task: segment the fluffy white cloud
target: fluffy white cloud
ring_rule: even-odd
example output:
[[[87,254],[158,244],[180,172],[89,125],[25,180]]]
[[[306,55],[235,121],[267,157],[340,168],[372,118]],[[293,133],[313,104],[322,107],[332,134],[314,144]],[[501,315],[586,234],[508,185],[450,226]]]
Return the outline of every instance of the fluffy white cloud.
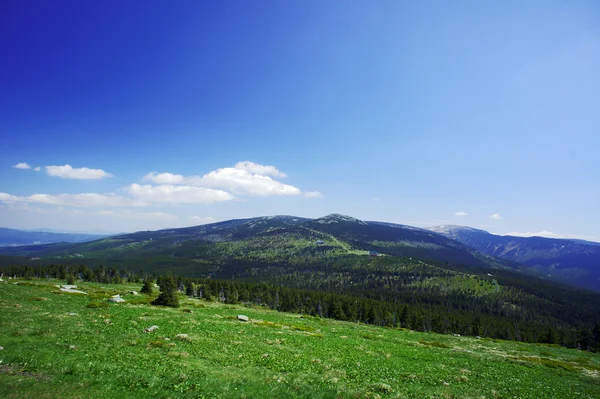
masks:
[[[147,202],[168,203],[183,203],[206,204],[211,204],[236,199],[233,195],[224,191],[210,188],[178,185],[160,185],[156,186],[148,185],[131,184],[125,190],[132,196],[141,201]]]
[[[41,169],[41,167],[37,166],[39,167],[34,168],[34,171],[39,172]]]
[[[459,216],[464,217],[462,216],[467,216],[469,215],[465,212],[463,211],[459,211],[454,213],[455,216]]]
[[[119,207],[124,206],[143,206],[147,204],[140,201],[116,195],[106,195],[94,193],[70,194],[61,194],[57,195],[43,194],[35,194],[28,196],[16,196],[5,193],[0,193],[0,201],[12,204],[24,203],[27,204],[41,204],[61,206],[84,207],[109,206]]]
[[[299,195],[302,193],[300,189],[291,185],[285,184],[264,175],[254,174],[246,170],[228,167],[212,171],[199,178],[197,177],[189,179],[189,183],[198,186],[203,186],[217,188],[230,191],[235,194],[243,195],[245,194],[257,196],[286,195]]]
[[[184,182],[184,176],[175,174],[167,173],[161,173],[151,172],[144,176],[143,179],[145,181],[150,181],[156,184],[179,184]]]
[[[304,193],[297,187],[277,181],[274,177],[286,177],[285,173],[278,170],[275,166],[258,164],[248,161],[239,162],[233,167],[226,167],[215,170],[201,176],[185,176],[177,174],[152,172],[145,175],[142,179],[161,185],[178,185],[223,190],[234,195],[273,196],[288,196],[303,195],[310,198],[320,197],[323,195],[317,191]]]
[[[500,214],[496,213],[491,215],[490,214],[489,218],[495,220],[501,220],[502,218]]]
[[[259,164],[249,161],[245,161],[239,162],[234,166],[235,169],[244,170],[251,173],[256,174],[284,178],[288,176],[284,173],[279,171],[275,166],[269,165],[263,165]]]
[[[318,191],[312,191],[308,192],[304,192],[304,196],[308,198],[319,198],[323,197],[323,194]],[[379,199],[375,200],[378,201]]]
[[[67,164],[62,166],[45,166],[48,175],[53,176],[59,177],[65,179],[101,179],[107,177],[112,177],[113,175],[101,169],[91,169],[86,167],[80,168],[74,168]]]
[[[30,165],[24,162],[20,162],[22,163],[17,163],[17,164],[13,166],[13,168],[22,169],[31,169]]]
[[[187,219],[191,222],[197,225],[201,224],[205,224],[212,223],[216,220],[212,217],[211,217],[191,216]]]

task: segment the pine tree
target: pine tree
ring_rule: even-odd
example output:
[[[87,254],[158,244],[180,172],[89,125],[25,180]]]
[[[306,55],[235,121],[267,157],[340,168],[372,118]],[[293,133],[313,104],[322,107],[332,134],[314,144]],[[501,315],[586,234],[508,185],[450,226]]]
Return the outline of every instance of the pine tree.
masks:
[[[185,284],[185,293],[186,295],[191,297],[195,295],[195,292],[193,284],[191,280],[187,280]]]
[[[153,290],[152,284],[150,280],[151,279],[145,279],[143,286],[140,292],[143,294],[152,294]]]
[[[152,302],[153,305],[160,305],[164,306],[177,307],[179,306],[178,299],[176,293],[176,284],[174,279],[172,275],[162,277],[159,281],[158,284],[160,288],[160,294],[157,299]]]

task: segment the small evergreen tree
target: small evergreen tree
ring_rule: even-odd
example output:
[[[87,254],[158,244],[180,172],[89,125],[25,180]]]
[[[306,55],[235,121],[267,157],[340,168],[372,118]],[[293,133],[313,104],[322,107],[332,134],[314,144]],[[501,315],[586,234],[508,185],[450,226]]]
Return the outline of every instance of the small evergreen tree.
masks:
[[[153,287],[151,282],[150,279],[145,279],[143,286],[140,292],[143,294],[152,294],[153,290]]]
[[[73,274],[68,274],[67,278],[66,278],[68,286],[69,285],[73,285],[75,283],[75,279]]]
[[[186,295],[191,297],[195,295],[195,292],[193,284],[191,280],[187,280],[185,284],[185,293]]]
[[[160,305],[164,306],[177,307],[179,306],[178,299],[176,293],[176,284],[173,276],[169,275],[163,277],[159,279],[158,284],[160,288],[160,295],[151,303],[154,305]]]

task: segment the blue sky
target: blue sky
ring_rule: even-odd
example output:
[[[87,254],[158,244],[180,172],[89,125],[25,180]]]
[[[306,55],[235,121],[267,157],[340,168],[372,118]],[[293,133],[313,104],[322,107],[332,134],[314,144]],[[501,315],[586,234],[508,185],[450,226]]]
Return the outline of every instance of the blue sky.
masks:
[[[498,233],[532,233],[600,239],[600,105],[600,3],[593,1],[531,1],[488,2],[308,1],[149,2],[5,1],[0,8],[0,45],[4,52],[0,64],[0,225],[7,227],[117,232],[193,225],[226,219],[278,214],[318,217],[335,211],[367,220],[384,220],[423,227],[441,224],[469,225]]]

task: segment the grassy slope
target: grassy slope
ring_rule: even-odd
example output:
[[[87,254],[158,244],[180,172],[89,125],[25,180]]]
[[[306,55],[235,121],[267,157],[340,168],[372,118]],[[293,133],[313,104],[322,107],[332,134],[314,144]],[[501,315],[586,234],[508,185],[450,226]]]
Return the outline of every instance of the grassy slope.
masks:
[[[155,307],[146,304],[147,297],[126,295],[130,302],[96,309],[85,307],[91,301],[100,301],[116,292],[125,293],[140,286],[79,284],[91,295],[59,294],[51,283],[36,281],[32,285],[0,283],[0,346],[0,390],[6,398],[44,397],[257,397],[373,397],[550,398],[595,398],[600,396],[600,356],[557,347],[409,332],[334,321],[182,298],[184,307],[192,311]],[[251,323],[238,322],[235,316],[240,313],[249,315]],[[141,331],[152,325],[159,325],[158,331],[146,335]],[[189,339],[177,339],[176,334],[189,334]]]

